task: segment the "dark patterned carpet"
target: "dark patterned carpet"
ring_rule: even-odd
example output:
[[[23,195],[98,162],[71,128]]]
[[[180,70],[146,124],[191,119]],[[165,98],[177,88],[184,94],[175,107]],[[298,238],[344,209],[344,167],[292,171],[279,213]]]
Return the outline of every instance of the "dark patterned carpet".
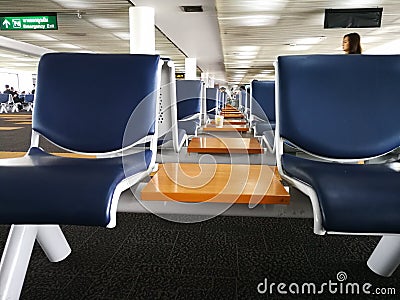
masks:
[[[72,226],[63,226],[63,230],[73,250],[72,254],[64,261],[50,264],[39,246],[35,246],[22,293],[21,299],[354,299],[355,295],[330,294],[327,290],[321,295],[300,294],[281,296],[275,288],[272,295],[258,293],[256,286],[267,278],[268,283],[312,283],[319,286],[330,280],[336,282],[337,272],[347,273],[347,282],[363,284],[368,282],[374,287],[394,287],[399,291],[400,275],[399,270],[390,278],[384,278],[376,275],[367,268],[366,260],[379,239],[368,237],[331,236],[317,236],[312,233],[312,219],[291,219],[240,217],[218,217],[198,224],[181,224],[169,222],[150,214],[119,213],[117,228],[112,229]],[[359,299],[397,299],[393,296],[358,295]],[[0,239],[3,247],[7,236],[8,226],[1,226]]]

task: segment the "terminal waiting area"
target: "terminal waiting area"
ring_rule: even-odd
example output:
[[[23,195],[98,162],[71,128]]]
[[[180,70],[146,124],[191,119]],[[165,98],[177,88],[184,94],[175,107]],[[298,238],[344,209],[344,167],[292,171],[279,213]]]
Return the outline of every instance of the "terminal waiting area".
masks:
[[[0,124],[0,230],[2,257],[0,267],[0,299],[287,299],[311,299],[321,290],[325,299],[369,298],[371,294],[383,291],[388,294],[399,287],[400,241],[399,161],[397,149],[400,145],[400,125],[397,119],[400,71],[398,55],[369,56],[313,55],[279,56],[276,63],[277,76],[275,81],[252,81],[249,91],[239,92],[237,101],[228,98],[215,87],[208,87],[200,80],[175,80],[174,62],[155,55],[50,53],[43,55],[40,62],[35,98],[25,111],[13,111],[9,97],[1,103]],[[123,95],[116,106],[101,89],[87,87],[94,86],[120,86]],[[330,282],[344,285],[344,289],[333,292],[323,288]],[[296,294],[295,288],[305,283],[317,289]],[[346,283],[363,288],[350,295]]]

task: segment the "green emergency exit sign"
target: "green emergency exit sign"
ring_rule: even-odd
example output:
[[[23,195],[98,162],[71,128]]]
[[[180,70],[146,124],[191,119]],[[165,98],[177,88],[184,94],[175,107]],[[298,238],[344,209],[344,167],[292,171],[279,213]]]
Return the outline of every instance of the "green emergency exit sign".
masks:
[[[0,15],[0,29],[3,30],[58,30],[57,17],[57,13],[34,13],[36,14],[29,13],[26,14],[10,14],[6,15],[4,14]]]

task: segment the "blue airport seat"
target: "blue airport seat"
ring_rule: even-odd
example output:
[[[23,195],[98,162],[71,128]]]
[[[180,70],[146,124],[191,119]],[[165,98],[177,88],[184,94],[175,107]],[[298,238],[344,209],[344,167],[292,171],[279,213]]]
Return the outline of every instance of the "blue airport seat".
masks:
[[[0,224],[12,224],[0,267],[0,299],[18,299],[23,283],[34,242],[37,240],[50,260],[54,262],[62,260],[70,254],[71,250],[58,224],[101,226],[112,228],[116,225],[116,214],[119,197],[122,192],[149,174],[155,164],[157,131],[155,124],[160,73],[159,56],[153,55],[52,53],[43,55],[38,66],[38,82],[32,124],[31,146],[25,157],[0,160],[0,182],[2,192],[0,198]],[[98,158],[68,158],[52,155],[39,148],[39,136],[43,137],[68,151],[94,155]],[[118,98],[117,106],[113,104],[108,93],[103,93],[107,86],[118,87],[121,94],[126,96]],[[131,150],[132,146],[145,140],[151,142],[150,149]],[[21,178],[30,178],[24,182],[24,189],[20,185]]]
[[[270,152],[275,152],[274,133],[276,125],[275,108],[275,81],[264,81],[252,80],[250,88],[250,95],[251,99],[250,106],[250,123],[254,130],[254,136],[262,139]]]
[[[34,96],[33,94],[28,94],[24,95],[24,102],[26,111],[31,111],[33,110]]]
[[[218,105],[219,109],[221,109],[225,107],[227,102],[227,93],[225,92],[221,92],[219,89],[218,91]]]
[[[197,131],[201,123],[200,116],[201,118],[202,83],[200,80],[177,80],[176,83],[177,107],[178,127],[185,130],[188,136],[197,136]]]
[[[239,108],[243,113],[247,114],[247,95],[246,91],[240,90],[238,96],[239,94]]]
[[[215,115],[218,114],[218,89],[216,88],[206,88],[206,107],[207,121],[212,118],[215,118]]]
[[[368,266],[375,272],[384,276],[390,276],[400,263],[400,192],[398,188],[400,180],[400,163],[356,164],[360,160],[366,160],[387,154],[400,146],[400,124],[398,120],[400,85],[400,55],[301,55],[278,57],[278,72],[277,127],[277,162],[282,178],[309,196],[312,203],[314,214],[314,232],[318,234],[334,233],[374,235],[383,236],[380,242],[368,261]],[[308,154],[300,157],[283,152],[283,144],[286,140]]]
[[[9,103],[11,99],[11,95],[10,94],[6,94],[0,93],[0,113],[7,113],[9,108]]]
[[[250,112],[251,116],[249,121],[253,121],[254,119],[268,121],[272,127],[275,127],[276,118],[275,115],[275,81],[263,81],[253,80],[251,84],[250,96],[251,94]]]

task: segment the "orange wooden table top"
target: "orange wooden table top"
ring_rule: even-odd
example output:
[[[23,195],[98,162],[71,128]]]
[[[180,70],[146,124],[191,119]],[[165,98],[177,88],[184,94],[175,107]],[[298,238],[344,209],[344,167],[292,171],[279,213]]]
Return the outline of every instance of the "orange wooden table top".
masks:
[[[268,204],[289,204],[290,198],[289,194],[284,188],[275,174],[275,167],[264,165],[241,165],[219,164],[190,164],[168,163],[160,166],[159,170],[142,191],[141,196],[142,200],[176,201],[185,202],[204,202]]]
[[[221,113],[222,116],[224,116],[224,118],[244,118],[244,115],[241,113]]]
[[[204,128],[203,126],[203,131],[215,131],[219,132],[228,131],[233,132],[231,131],[245,132],[249,131],[249,127],[246,125],[238,125],[224,124],[224,126],[220,127],[218,127],[214,124],[207,124]]]
[[[232,108],[229,108],[225,109],[220,110],[225,113],[229,112],[230,113],[240,113],[240,111],[236,109]]]
[[[241,153],[258,154],[263,153],[263,149],[260,144],[256,138],[225,138],[203,137],[194,137],[190,142],[187,149],[188,153],[194,152],[199,153]]]

